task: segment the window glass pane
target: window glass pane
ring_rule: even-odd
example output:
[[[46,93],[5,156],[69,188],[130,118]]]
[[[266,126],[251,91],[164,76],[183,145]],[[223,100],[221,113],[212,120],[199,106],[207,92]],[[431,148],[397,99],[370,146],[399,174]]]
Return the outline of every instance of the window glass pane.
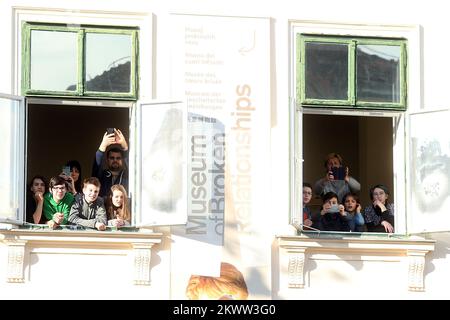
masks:
[[[18,118],[19,106],[20,102],[7,99],[0,98],[0,136],[2,140],[0,144],[0,154],[2,155],[0,158],[0,219],[19,219],[16,216],[19,205],[18,192],[18,179],[17,175],[18,171],[19,144],[17,140],[17,134],[16,130],[19,130]]]
[[[348,100],[348,46],[344,44],[312,43],[306,43],[306,60],[305,64],[306,72],[306,98],[309,99]]]
[[[357,50],[357,99],[361,101],[399,103],[400,101],[400,46],[384,45],[358,45]]]
[[[37,30],[31,30],[31,89],[37,90],[54,91],[76,91],[77,77],[77,33],[73,32],[47,31]]]
[[[86,33],[86,68],[85,72],[86,88],[87,91],[107,92],[119,92],[126,93],[131,91],[131,67],[132,45],[132,35],[114,34],[92,33]]]
[[[141,202],[139,206],[141,215],[137,217],[136,225],[156,225],[185,224],[187,216],[186,185],[185,138],[185,117],[181,104],[177,103],[169,104],[153,104],[141,105],[138,133],[140,137],[138,149],[140,164],[138,170],[140,174],[141,184],[139,197]]]
[[[410,132],[411,136],[410,145],[410,159],[411,163],[410,170],[411,192],[410,211],[411,217],[409,226],[412,232],[428,232],[450,230],[450,219],[448,219],[450,208],[450,129],[448,125],[448,119],[450,119],[450,111],[446,111],[440,111],[415,114],[411,115],[410,120]]]

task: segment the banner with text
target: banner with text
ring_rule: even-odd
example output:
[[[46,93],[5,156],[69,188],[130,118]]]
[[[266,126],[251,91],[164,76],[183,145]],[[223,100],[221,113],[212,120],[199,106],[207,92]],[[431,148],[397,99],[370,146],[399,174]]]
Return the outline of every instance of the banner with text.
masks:
[[[181,288],[190,274],[216,276],[220,275],[220,262],[230,262],[244,273],[244,277],[257,267],[268,267],[270,263],[270,226],[268,222],[270,203],[268,188],[270,149],[270,18],[256,18],[187,15],[173,14],[172,19],[173,34],[171,38],[172,95],[185,97],[189,117],[188,150],[190,161],[188,172],[188,222],[186,226],[172,227],[173,239],[171,249],[173,268],[181,266],[183,270],[172,270],[172,283],[177,282]]]

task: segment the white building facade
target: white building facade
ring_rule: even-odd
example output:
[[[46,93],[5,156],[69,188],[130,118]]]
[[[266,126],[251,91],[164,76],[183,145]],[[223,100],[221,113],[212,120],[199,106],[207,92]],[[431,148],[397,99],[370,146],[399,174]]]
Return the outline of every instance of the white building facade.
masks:
[[[3,48],[0,61],[0,129],[3,143],[0,167],[0,298],[83,298],[186,299],[185,290],[191,274],[218,276],[221,260],[235,265],[244,275],[250,299],[333,299],[339,297],[369,299],[447,299],[450,234],[450,157],[449,106],[446,99],[447,42],[443,41],[446,28],[443,4],[436,1],[404,5],[382,0],[369,11],[357,1],[332,2],[283,1],[276,3],[185,1],[70,2],[7,0],[0,3]],[[134,228],[102,231],[64,229],[50,230],[43,226],[24,224],[26,185],[34,174],[55,175],[66,160],[77,158],[83,165],[83,178],[90,175],[91,162],[106,127],[121,127],[129,141],[130,191]],[[301,184],[321,177],[323,156],[332,151],[342,154],[361,185],[361,201],[367,205],[369,187],[381,183],[388,185],[395,207],[395,234],[320,232],[302,232]],[[309,98],[308,79],[322,91],[341,85],[343,80],[328,85],[324,78],[312,78],[306,47],[309,39],[313,45],[334,45],[345,50],[345,98]],[[388,91],[393,93],[391,101],[364,99],[363,82],[359,77],[364,46],[374,50],[371,54],[396,66]],[[126,87],[95,87],[95,80],[107,75],[109,84],[117,80],[110,75],[121,66],[128,66]],[[38,34],[53,39],[39,42]]]

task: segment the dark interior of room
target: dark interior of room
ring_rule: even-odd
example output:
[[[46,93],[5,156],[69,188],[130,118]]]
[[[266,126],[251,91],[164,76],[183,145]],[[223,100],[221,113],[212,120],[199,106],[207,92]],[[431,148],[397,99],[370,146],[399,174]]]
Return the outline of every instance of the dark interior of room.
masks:
[[[34,175],[42,175],[49,180],[53,176],[58,175],[67,161],[72,160],[78,160],[81,165],[83,179],[90,176],[95,153],[101,142],[107,127],[120,128],[129,143],[129,109],[121,107],[66,106],[59,105],[28,104],[27,130],[27,184]]]
[[[375,117],[303,114],[303,181],[313,184],[325,175],[324,161],[327,154],[335,152],[343,157],[344,165],[349,167],[350,175],[360,182],[361,186],[360,197],[363,207],[370,203],[369,194],[369,188],[377,184],[385,184],[391,192],[390,200],[394,202],[393,193],[393,183],[394,179],[393,166],[393,122],[391,117]],[[316,194],[312,201],[312,205],[317,208],[322,204],[321,200]]]

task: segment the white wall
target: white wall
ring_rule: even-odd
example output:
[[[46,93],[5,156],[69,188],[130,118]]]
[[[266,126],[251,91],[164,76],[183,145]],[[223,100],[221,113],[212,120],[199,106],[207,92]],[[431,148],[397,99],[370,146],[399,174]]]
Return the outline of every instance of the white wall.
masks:
[[[168,18],[170,12],[216,15],[273,17],[272,58],[272,83],[274,96],[271,114],[271,169],[268,175],[268,182],[271,187],[271,199],[260,199],[267,202],[267,209],[272,212],[272,220],[266,222],[272,224],[274,234],[281,232],[285,226],[289,208],[289,40],[288,20],[310,20],[331,22],[385,25],[420,25],[423,31],[422,54],[422,101],[415,102],[427,109],[450,106],[447,98],[448,86],[447,74],[450,69],[450,61],[448,55],[450,44],[446,39],[449,27],[447,21],[447,12],[444,1],[431,0],[423,2],[380,0],[369,5],[358,0],[336,1],[331,0],[319,1],[263,1],[256,4],[252,1],[233,0],[223,1],[192,0],[120,1],[99,1],[85,0],[75,1],[7,0],[0,2],[0,27],[2,31],[2,49],[0,55],[0,92],[18,95],[16,73],[18,59],[14,41],[13,7],[53,8],[60,9],[64,4],[64,9],[74,13],[81,10],[110,12],[114,11],[141,14],[155,14],[155,25],[156,45],[153,57],[140,56],[149,65],[143,70],[152,70],[149,66],[151,60],[156,64],[152,75],[144,75],[144,96],[164,99],[171,94],[169,72],[165,72],[170,68],[168,50],[171,41],[165,36],[171,28]],[[432,255],[438,258],[428,265],[427,284],[431,279],[433,284],[427,285],[430,296],[437,297],[444,297],[448,282],[447,275],[450,265],[448,254],[449,239],[438,237],[437,251]],[[147,43],[147,54],[152,53],[149,48],[151,44]]]

